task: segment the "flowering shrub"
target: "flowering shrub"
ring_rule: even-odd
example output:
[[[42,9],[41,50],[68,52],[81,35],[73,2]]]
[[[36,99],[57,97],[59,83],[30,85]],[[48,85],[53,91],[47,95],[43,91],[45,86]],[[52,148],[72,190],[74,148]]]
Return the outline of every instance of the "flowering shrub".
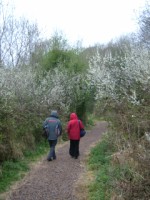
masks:
[[[1,114],[0,118],[2,119],[4,117],[4,113],[8,113],[5,117],[6,123],[0,124],[0,141],[2,145],[0,147],[0,154],[4,155],[3,148],[6,144],[9,147],[6,152],[6,155],[15,156],[13,155],[19,156],[23,155],[16,152],[20,151],[21,152],[19,148],[15,148],[14,144],[18,141],[24,145],[20,145],[23,149],[27,147],[34,148],[35,142],[40,140],[41,134],[41,130],[43,121],[50,113],[50,109],[57,109],[61,113],[63,118],[67,118],[70,111],[70,109],[75,111],[78,104],[85,100],[87,91],[86,86],[83,79],[81,74],[74,74],[61,66],[49,71],[44,75],[42,70],[38,72],[29,67],[23,68],[0,68],[0,98],[2,101]],[[10,127],[9,128],[6,138],[6,127]],[[9,152],[8,153],[8,149],[14,149]]]
[[[109,97],[117,101],[122,101],[123,98],[127,98],[130,101],[134,103],[138,103],[136,86],[139,83],[143,85],[143,89],[147,89],[149,84],[150,84],[150,67],[149,52],[141,47],[136,46],[134,45],[131,49],[130,51],[126,49],[125,56],[126,57],[116,57],[118,56],[113,57],[111,56],[111,52],[108,56],[107,53],[104,57],[100,55],[97,50],[96,55],[91,58],[89,64],[89,72],[88,77],[89,81],[95,85],[96,85],[97,89],[97,99],[100,99],[104,97]],[[117,64],[119,61],[119,67]]]
[[[97,101],[96,114],[101,113],[100,117],[105,115],[106,119],[110,121],[112,135],[109,133],[109,139],[114,146],[115,146],[118,153],[122,155],[122,159],[126,161],[126,166],[120,166],[121,173],[119,178],[123,181],[114,180],[114,184],[115,192],[127,199],[149,199],[149,174],[148,170],[149,166],[149,158],[150,144],[145,136],[150,132],[150,91],[150,66],[149,51],[140,45],[135,43],[136,44],[131,44],[131,48],[126,48],[124,55],[120,57],[119,55],[112,56],[111,51],[103,56],[97,52],[91,59],[89,65],[88,80],[91,84],[96,86],[97,95],[96,96]],[[124,156],[125,152],[133,152],[126,159]],[[128,168],[124,171],[124,167]]]

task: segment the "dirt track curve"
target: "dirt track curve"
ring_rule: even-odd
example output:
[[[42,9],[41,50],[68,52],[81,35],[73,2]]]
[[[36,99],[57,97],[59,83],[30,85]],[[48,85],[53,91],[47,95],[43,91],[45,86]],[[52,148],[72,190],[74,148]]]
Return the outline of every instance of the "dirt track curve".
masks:
[[[7,195],[8,196],[3,199],[8,200],[78,200],[79,198],[75,189],[75,185],[79,178],[84,172],[84,168],[85,158],[89,151],[92,146],[96,144],[100,139],[101,135],[106,131],[107,125],[105,122],[98,122],[92,130],[87,132],[86,136],[80,140],[80,155],[78,159],[74,159],[70,157],[68,153],[69,147],[69,142],[67,142],[61,146],[56,146],[56,150],[57,160],[52,161],[47,163],[46,156],[35,165],[23,180],[18,183]]]

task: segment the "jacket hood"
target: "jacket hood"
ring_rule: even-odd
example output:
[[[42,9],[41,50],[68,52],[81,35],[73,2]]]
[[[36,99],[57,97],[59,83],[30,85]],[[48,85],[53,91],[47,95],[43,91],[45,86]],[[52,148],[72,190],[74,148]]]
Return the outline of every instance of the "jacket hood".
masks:
[[[53,110],[53,112],[52,110],[50,116],[53,117],[58,118],[58,114],[57,111]]]
[[[77,113],[71,113],[70,116],[70,120],[78,119],[77,115],[75,114]]]

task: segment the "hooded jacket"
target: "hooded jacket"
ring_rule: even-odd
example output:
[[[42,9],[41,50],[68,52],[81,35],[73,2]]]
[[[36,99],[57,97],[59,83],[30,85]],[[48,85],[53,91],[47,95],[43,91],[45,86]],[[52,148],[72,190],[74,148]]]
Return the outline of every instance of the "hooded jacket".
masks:
[[[48,133],[48,140],[56,140],[58,136],[56,134],[56,128],[57,124],[60,131],[61,134],[62,132],[62,126],[60,120],[58,119],[58,115],[57,111],[52,111],[50,115],[50,117],[46,118],[46,119],[43,124],[43,128],[46,128]]]
[[[80,140],[80,129],[83,129],[84,127],[81,121],[77,119],[79,118],[77,117],[76,113],[71,113],[70,116],[70,120],[67,125],[67,131],[69,138],[69,139],[74,140]]]

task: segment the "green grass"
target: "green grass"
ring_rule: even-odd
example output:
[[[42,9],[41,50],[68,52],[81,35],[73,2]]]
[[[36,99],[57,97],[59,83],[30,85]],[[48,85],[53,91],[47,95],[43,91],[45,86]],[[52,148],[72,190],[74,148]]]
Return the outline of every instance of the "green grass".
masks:
[[[23,176],[23,172],[25,172],[29,170],[29,168],[26,162],[24,161],[15,161],[17,162],[9,161],[5,161],[2,165],[2,172],[0,176],[0,192],[2,192],[6,191],[6,189],[10,186],[13,181],[16,181]]]
[[[88,161],[88,167],[90,171],[92,170],[95,176],[95,180],[89,186],[89,199],[92,200],[106,200],[110,199],[111,187],[110,165],[110,163],[111,147],[109,143],[105,140],[102,140],[97,146],[93,148],[90,154],[90,157]]]
[[[98,120],[97,119],[97,118],[91,114],[88,114],[88,116],[85,128],[87,130],[91,130],[95,125],[96,121],[100,121]]]
[[[0,193],[4,192],[8,189],[9,189],[13,182],[19,180],[29,171],[31,162],[33,162],[40,158],[41,156],[47,152],[49,147],[47,141],[45,144],[44,140],[42,143],[38,145],[35,149],[35,151],[28,151],[24,152],[24,156],[21,160],[13,161],[7,161],[3,162],[1,166],[0,181]]]
[[[114,152],[115,150],[110,143],[111,142],[110,138],[104,138],[97,146],[93,148],[90,154],[90,156],[88,160],[88,168],[94,175],[94,179],[89,185],[89,187],[88,200],[110,200],[113,193],[117,195],[121,194],[123,190],[125,195],[126,190],[122,188],[121,183],[125,183],[124,184],[128,183],[132,181],[132,184],[137,183],[142,181],[141,177],[136,172],[135,174],[134,168],[132,169],[127,163],[122,165],[116,164],[118,163],[112,164],[111,160],[111,156]]]

